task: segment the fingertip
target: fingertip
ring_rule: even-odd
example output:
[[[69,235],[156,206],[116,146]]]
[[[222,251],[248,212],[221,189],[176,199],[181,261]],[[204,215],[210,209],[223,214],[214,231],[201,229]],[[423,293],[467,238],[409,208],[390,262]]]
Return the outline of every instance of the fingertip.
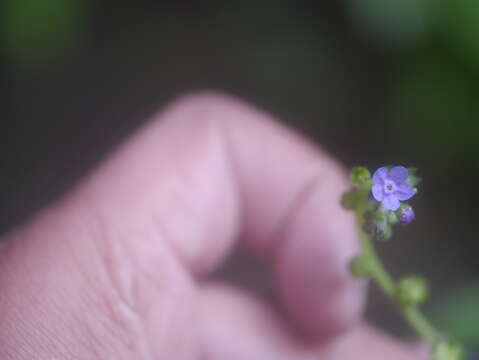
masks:
[[[352,215],[344,210],[339,204],[340,196],[347,187],[344,172],[338,167],[333,166],[325,173],[320,174],[303,197],[281,234],[284,242],[276,254],[276,266],[278,277],[278,283],[284,303],[298,329],[309,338],[320,341],[326,340],[346,330],[357,322],[363,309],[365,283],[352,278],[348,271],[348,262],[359,250],[359,242],[357,238],[357,229]]]

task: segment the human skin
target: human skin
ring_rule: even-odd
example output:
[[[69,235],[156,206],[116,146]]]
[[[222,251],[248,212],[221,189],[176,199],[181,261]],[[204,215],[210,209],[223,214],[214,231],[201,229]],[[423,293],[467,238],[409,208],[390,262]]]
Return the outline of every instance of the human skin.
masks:
[[[362,323],[361,314],[364,297],[364,284],[352,279],[347,272],[347,261],[359,250],[352,216],[338,206],[340,195],[347,186],[345,172],[334,160],[307,140],[281,125],[270,116],[236,99],[212,92],[185,96],[169,105],[122,145],[95,170],[60,200],[5,237],[0,254],[0,359],[9,360],[95,359],[302,360],[378,359],[401,360],[422,358],[416,347],[400,343]],[[225,260],[239,243],[270,264],[277,281],[277,300],[283,305],[279,311],[255,294],[228,284],[214,283],[209,277]]]

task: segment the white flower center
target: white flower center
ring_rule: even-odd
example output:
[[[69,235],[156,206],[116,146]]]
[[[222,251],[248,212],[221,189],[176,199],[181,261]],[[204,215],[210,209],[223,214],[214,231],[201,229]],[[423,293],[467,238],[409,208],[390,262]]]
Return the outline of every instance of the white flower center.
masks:
[[[387,180],[385,180],[384,189],[384,193],[386,194],[390,194],[396,190],[396,186],[395,186],[394,182]]]

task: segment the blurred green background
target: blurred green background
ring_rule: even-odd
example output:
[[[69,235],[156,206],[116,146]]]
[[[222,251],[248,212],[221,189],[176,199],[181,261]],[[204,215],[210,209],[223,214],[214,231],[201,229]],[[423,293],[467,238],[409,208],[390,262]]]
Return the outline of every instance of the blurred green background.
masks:
[[[379,247],[394,273],[419,272],[430,277],[434,291],[428,309],[439,323],[459,334],[471,345],[479,344],[479,278],[477,231],[479,192],[479,154],[477,147],[479,90],[479,2],[472,0],[361,0],[325,1],[175,1],[3,0],[0,4],[0,97],[2,129],[0,139],[2,153],[0,227],[5,232],[63,193],[164,103],[185,92],[201,89],[219,89],[241,97],[269,111],[314,139],[349,166],[360,164],[373,168],[386,164],[401,164],[418,167],[424,180],[420,194],[415,201],[418,223],[398,232],[392,242]],[[240,253],[223,269],[222,276],[269,291],[266,280],[258,277],[256,260]],[[373,289],[368,311],[370,320],[397,334],[408,334],[401,320],[389,304]],[[256,264],[245,268],[244,262]]]

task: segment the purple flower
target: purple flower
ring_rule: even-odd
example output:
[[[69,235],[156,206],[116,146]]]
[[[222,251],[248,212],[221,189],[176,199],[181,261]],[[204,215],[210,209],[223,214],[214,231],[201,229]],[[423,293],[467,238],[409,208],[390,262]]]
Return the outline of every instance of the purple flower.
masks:
[[[412,208],[410,207],[406,207],[402,212],[399,219],[400,219],[401,222],[406,223],[411,223],[415,218],[415,214]]]
[[[415,193],[415,189],[410,185],[406,183],[406,181],[409,175],[407,169],[402,166],[397,166],[388,171],[387,167],[382,167],[376,170],[373,176],[373,180],[372,193],[375,199],[383,204],[386,209],[394,211],[400,207],[400,201],[404,201],[410,199]]]

